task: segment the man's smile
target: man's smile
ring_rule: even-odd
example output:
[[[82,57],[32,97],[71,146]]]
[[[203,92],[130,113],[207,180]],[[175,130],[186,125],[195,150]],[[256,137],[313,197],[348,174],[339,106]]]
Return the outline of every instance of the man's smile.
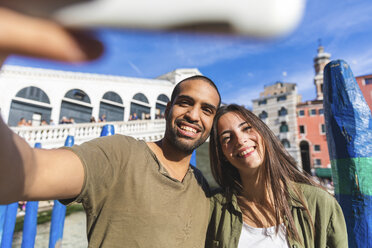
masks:
[[[178,133],[182,135],[181,136],[189,138],[193,138],[197,136],[203,129],[197,124],[192,124],[184,120],[179,120],[175,122],[178,130]]]

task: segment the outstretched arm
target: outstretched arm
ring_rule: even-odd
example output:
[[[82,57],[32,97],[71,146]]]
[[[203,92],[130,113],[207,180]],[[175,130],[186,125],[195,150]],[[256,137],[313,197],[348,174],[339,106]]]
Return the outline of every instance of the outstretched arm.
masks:
[[[33,149],[20,137],[10,130],[0,116],[0,204],[5,204],[21,200],[67,199],[76,197],[81,191],[84,179],[84,171],[83,166],[79,158],[72,152],[68,150],[62,149],[44,150],[46,149]]]

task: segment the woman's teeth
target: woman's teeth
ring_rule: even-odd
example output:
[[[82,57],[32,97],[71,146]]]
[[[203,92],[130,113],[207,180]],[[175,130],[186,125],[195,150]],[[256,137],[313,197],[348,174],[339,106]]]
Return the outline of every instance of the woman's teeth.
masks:
[[[251,152],[254,150],[254,147],[251,147],[249,148],[238,154],[238,155],[242,157]]]

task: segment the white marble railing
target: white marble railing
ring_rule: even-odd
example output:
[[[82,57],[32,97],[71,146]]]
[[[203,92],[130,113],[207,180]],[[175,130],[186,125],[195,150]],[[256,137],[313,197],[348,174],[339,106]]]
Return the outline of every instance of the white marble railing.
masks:
[[[55,148],[63,146],[68,135],[74,136],[75,144],[80,144],[86,141],[99,137],[103,126],[107,124],[113,124],[115,129],[115,134],[123,134],[147,141],[153,141],[161,139],[163,137],[165,129],[165,119],[160,119],[158,120],[141,120],[125,122],[86,123],[78,124],[66,124],[50,126],[26,127],[12,127],[11,129],[16,133],[22,137],[33,147],[35,143],[40,142],[43,148]]]

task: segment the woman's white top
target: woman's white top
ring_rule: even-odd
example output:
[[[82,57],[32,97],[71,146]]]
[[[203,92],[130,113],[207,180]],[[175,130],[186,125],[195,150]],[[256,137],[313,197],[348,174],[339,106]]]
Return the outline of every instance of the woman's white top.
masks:
[[[275,248],[288,248],[289,244],[286,235],[286,229],[284,224],[280,224],[278,233],[275,232],[276,227],[274,226],[266,228],[258,228],[252,227],[243,222],[242,230],[239,241],[238,248],[246,248],[250,247],[261,248],[268,248],[266,247]]]

